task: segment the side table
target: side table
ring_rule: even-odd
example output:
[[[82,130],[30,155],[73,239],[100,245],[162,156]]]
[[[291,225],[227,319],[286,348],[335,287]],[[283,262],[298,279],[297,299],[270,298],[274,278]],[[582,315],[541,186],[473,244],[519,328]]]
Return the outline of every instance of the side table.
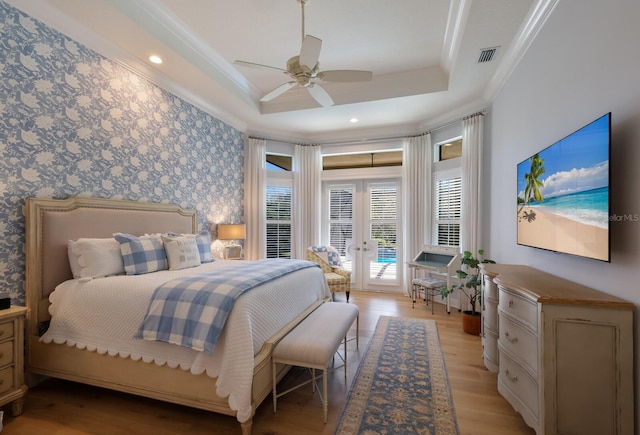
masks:
[[[16,416],[21,414],[23,409],[24,398],[28,389],[24,380],[24,329],[25,319],[28,309],[25,307],[13,306],[8,309],[0,310],[0,406],[11,403],[12,416]]]

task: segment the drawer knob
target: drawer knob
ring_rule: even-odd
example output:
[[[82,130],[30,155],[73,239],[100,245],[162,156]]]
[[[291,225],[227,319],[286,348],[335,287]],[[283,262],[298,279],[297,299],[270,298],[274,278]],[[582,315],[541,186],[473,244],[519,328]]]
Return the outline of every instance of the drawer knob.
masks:
[[[509,308],[512,308],[514,304],[513,300],[509,300],[508,305]]]
[[[509,381],[510,380],[512,383],[516,383],[518,381],[518,377],[516,376],[511,376],[509,371],[507,368],[505,371],[505,375]]]
[[[511,338],[509,333],[508,331],[504,333],[506,339],[510,342],[514,344],[518,342],[518,338],[516,337]]]

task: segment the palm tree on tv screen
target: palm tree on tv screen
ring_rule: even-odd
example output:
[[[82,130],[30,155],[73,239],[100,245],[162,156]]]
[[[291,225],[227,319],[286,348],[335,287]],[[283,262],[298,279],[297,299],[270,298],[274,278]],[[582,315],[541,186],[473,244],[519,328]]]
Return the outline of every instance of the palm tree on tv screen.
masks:
[[[544,164],[544,160],[540,158],[539,154],[537,153],[530,158],[531,167],[530,168],[530,172],[524,175],[526,183],[524,194],[524,201],[521,206],[519,212],[533,199],[538,202],[543,202],[544,198],[540,189],[544,186],[544,182],[539,179],[545,172]]]

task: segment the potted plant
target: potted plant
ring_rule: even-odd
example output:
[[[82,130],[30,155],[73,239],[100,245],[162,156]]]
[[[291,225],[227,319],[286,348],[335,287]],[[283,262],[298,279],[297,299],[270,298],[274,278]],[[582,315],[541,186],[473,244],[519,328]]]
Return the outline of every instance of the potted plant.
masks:
[[[478,250],[478,257],[474,257],[471,251],[465,251],[461,263],[461,270],[456,271],[457,276],[462,282],[450,288],[445,287],[441,291],[441,295],[444,299],[456,290],[460,290],[468,299],[472,310],[465,310],[462,312],[463,320],[463,330],[468,333],[474,335],[480,334],[481,328],[481,312],[478,310],[481,303],[482,295],[480,272],[478,265],[481,263],[495,263],[495,261],[483,258],[484,250]]]

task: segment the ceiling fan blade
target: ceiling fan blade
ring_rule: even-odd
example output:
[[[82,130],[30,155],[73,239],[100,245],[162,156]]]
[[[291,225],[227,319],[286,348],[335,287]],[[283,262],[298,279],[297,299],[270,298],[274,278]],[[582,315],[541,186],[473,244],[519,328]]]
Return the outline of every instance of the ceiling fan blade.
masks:
[[[286,70],[279,68],[266,65],[249,62],[237,60],[233,62],[234,64],[239,66],[266,70],[275,70],[286,73]]]
[[[319,85],[315,83],[311,83],[308,88],[309,92],[316,101],[324,107],[326,107],[334,105],[334,102],[330,95]]]
[[[279,86],[265,95],[259,100],[262,102],[266,102],[270,101],[275,98],[284,93],[291,88],[296,85],[296,81],[292,81],[283,84]]]
[[[372,80],[373,74],[371,71],[352,70],[330,70],[328,71],[322,71],[318,73],[317,78],[324,81],[333,82],[363,82]]]
[[[319,39],[310,35],[306,35],[303,40],[303,41],[299,57],[299,61],[300,65],[305,66],[311,69],[317,64],[319,57],[321,49],[322,44],[322,40]]]

